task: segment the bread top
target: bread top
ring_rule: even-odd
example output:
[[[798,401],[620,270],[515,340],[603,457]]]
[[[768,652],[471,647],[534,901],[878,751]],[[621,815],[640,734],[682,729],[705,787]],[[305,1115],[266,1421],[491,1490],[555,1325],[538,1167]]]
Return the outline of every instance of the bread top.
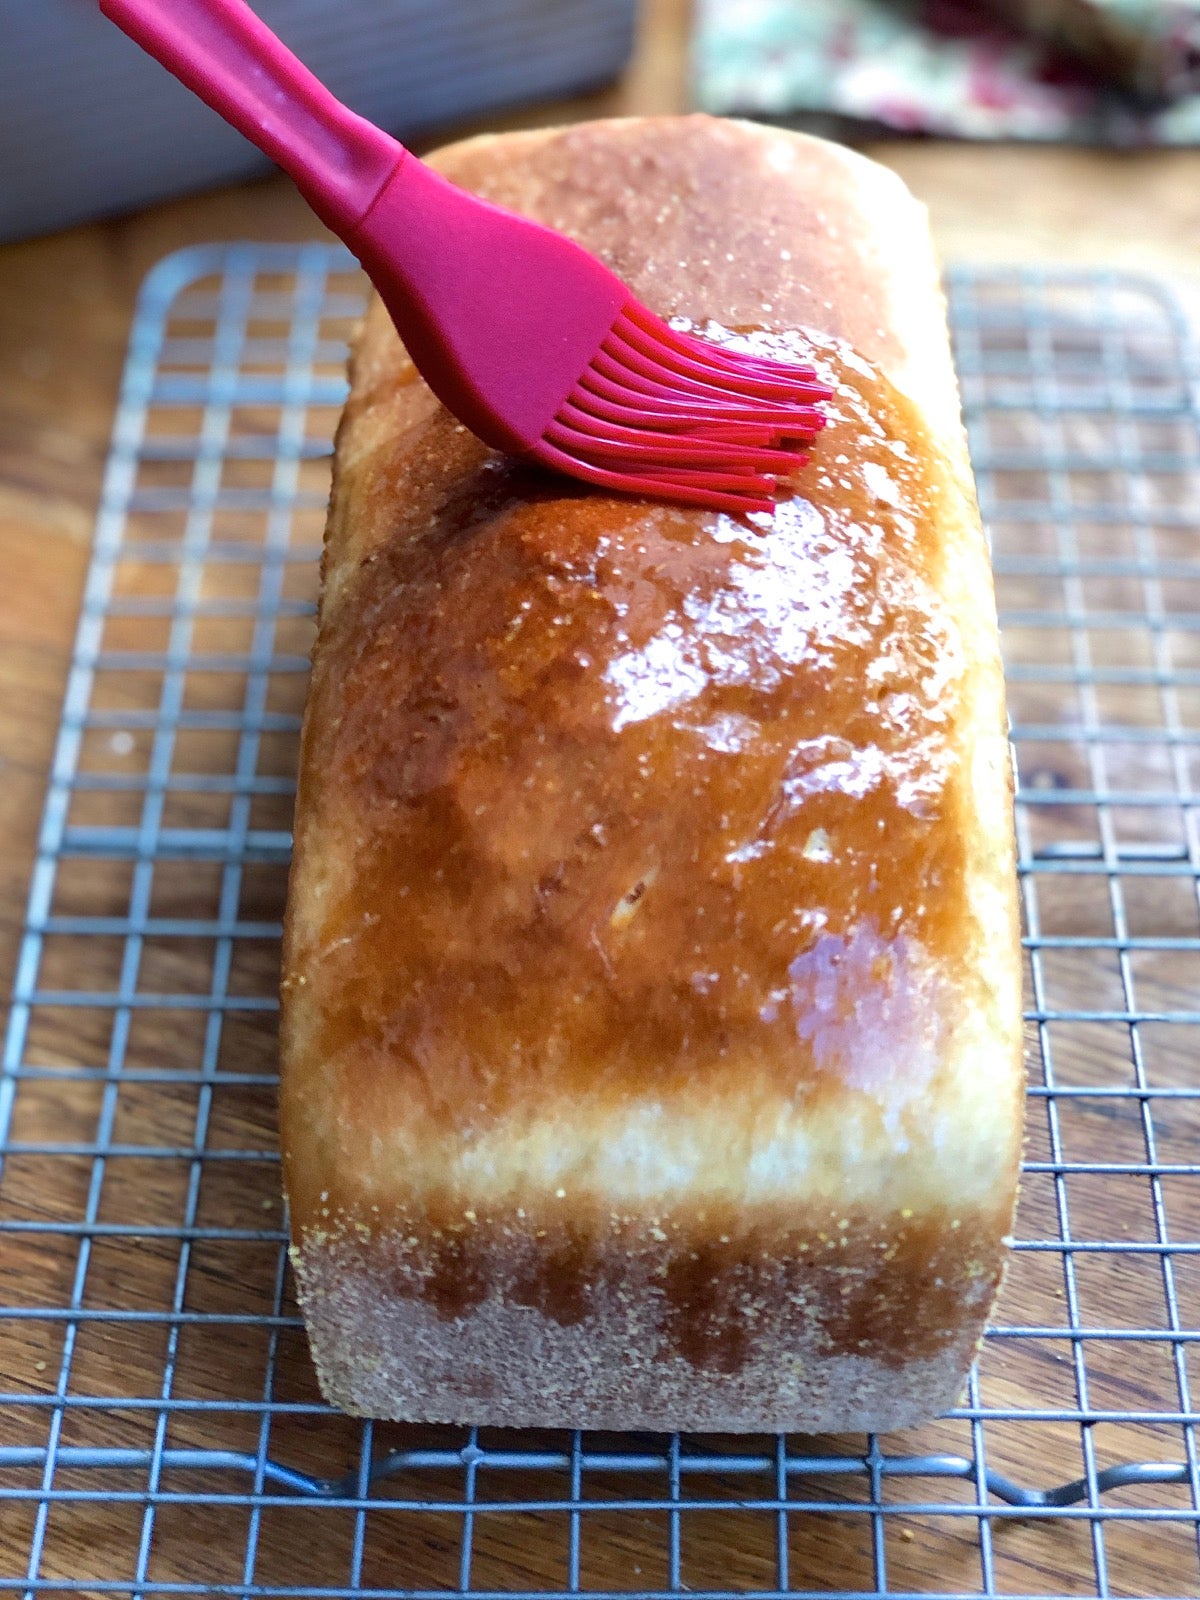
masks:
[[[813,361],[837,392],[810,464],[774,515],[740,518],[603,494],[496,455],[447,415],[415,373],[378,303],[359,338],[337,452],[320,627],[305,733],[284,977],[284,1150],[294,1217],[408,1215],[422,1195],[452,1210],[531,1195],[549,1205],[793,1204],[804,1195],[888,1210],[953,1202],[1007,1212],[1017,1139],[1016,952],[1007,758],[990,577],[969,478],[934,264],[922,213],[893,175],[840,148],[793,134],[700,118],[628,120],[467,142],[436,158],[451,179],[579,237],[659,313]]]

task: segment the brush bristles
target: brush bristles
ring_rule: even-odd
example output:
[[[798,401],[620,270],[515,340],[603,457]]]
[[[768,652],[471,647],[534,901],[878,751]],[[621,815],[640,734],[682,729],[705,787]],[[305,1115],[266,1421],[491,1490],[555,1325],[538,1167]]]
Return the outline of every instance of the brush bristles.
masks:
[[[607,338],[545,432],[539,454],[548,462],[608,487],[732,511],[770,510],[780,481],[793,475],[809,460],[806,449],[826,422],[818,404],[833,394],[810,367],[777,362],[731,350],[676,330],[635,302],[619,315]]]

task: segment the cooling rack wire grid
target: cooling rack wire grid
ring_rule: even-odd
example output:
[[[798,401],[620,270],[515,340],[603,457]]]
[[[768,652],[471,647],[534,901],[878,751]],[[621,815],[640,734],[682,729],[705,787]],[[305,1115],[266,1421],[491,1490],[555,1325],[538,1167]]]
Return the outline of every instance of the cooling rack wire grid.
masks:
[[[709,1438],[549,1434],[357,1424],[320,1404],[288,1278],[274,1119],[276,986],[291,800],[332,435],[363,282],[335,248],[235,245],[191,250],[160,264],[145,285],[134,329],[28,902],[0,1086],[0,1589],[18,1594],[304,1596],[467,1594],[1192,1596],[1200,1593],[1200,1481],[1193,1396],[1200,1320],[1200,396],[1183,315],[1162,288],[1127,277],[971,270],[951,274],[949,295],[972,450],[994,549],[1020,785],[1019,836],[1027,958],[1030,1134],[1015,1251],[1005,1295],[961,1404],[940,1421],[885,1438]]]

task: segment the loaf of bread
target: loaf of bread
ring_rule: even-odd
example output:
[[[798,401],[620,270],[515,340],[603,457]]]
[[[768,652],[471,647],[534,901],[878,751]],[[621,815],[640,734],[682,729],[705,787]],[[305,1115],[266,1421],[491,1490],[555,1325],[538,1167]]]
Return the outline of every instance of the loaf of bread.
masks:
[[[375,303],[358,340],[336,456],[319,625],[304,732],[283,980],[282,1140],[299,1290],[323,1393],[346,1411],[383,1418],[606,1428],[846,1430],[904,1425],[955,1401],[1000,1279],[1014,1198],[1021,1121],[1019,966],[1008,755],[992,583],[967,461],[935,262],[923,213],[893,174],[842,148],[782,131],[699,118],[618,121],[474,140],[441,152],[436,165],[459,183],[572,234],[603,257],[652,308],[719,338],[812,360],[837,390],[811,462],[775,513],[738,518],[599,493],[492,453],[438,406]]]

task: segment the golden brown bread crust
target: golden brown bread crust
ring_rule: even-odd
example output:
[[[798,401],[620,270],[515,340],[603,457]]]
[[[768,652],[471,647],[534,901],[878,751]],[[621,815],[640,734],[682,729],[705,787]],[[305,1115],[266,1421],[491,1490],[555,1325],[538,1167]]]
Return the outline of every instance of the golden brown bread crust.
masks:
[[[284,972],[283,1146],[301,1292],[323,1388],[346,1409],[394,1417],[591,1426],[850,1428],[905,1423],[953,1400],[998,1281],[1013,1199],[1020,1121],[1019,984],[1007,752],[990,576],[971,488],[932,256],[922,214],[892,175],[836,147],[778,131],[693,118],[607,123],[465,143],[438,158],[455,180],[577,235],[659,312],[746,329],[813,359],[838,387],[833,419],[793,497],[771,518],[731,518],[602,496],[496,457],[445,414],[415,375],[377,304],[359,342],[337,451],[320,627],[305,729]]]

